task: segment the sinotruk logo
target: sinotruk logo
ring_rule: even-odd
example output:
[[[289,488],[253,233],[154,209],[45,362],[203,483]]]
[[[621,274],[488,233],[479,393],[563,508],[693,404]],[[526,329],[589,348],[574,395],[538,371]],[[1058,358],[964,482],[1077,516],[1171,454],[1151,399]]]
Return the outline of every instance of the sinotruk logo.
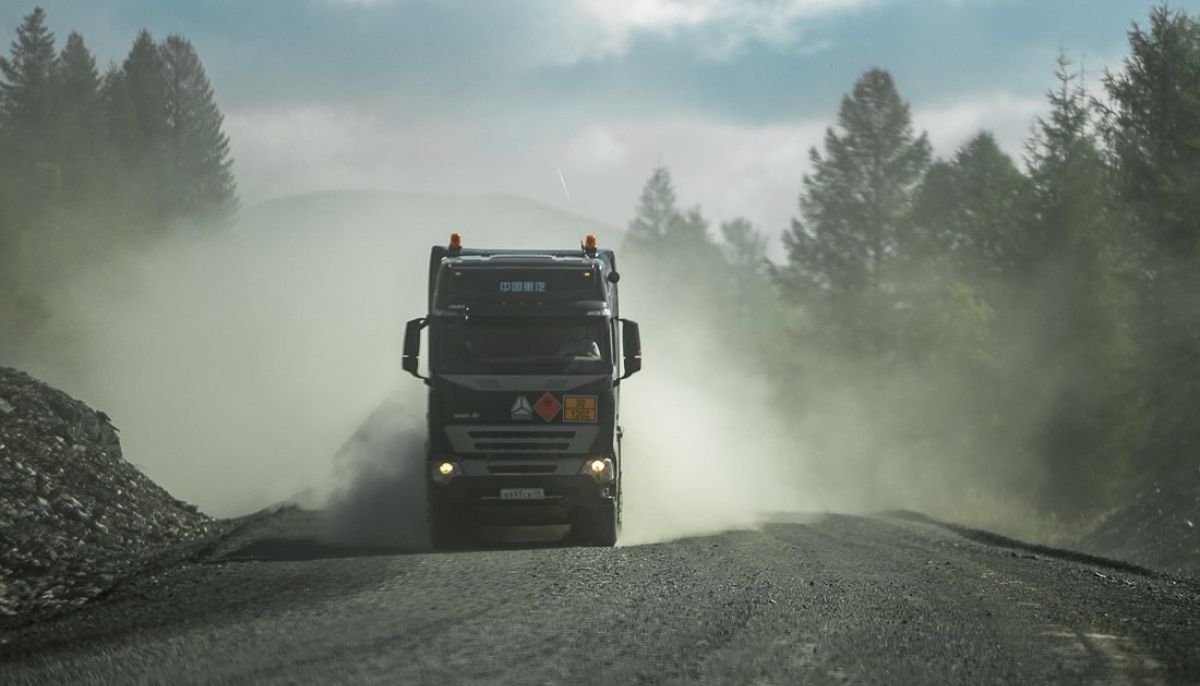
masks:
[[[527,397],[523,396],[518,396],[510,409],[511,419],[514,421],[531,421],[532,417],[532,407]]]

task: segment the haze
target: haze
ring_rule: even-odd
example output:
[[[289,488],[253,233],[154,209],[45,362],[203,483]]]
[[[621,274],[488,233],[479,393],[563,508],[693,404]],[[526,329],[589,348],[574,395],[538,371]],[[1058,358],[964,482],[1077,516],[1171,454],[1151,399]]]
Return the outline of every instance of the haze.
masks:
[[[568,248],[589,232],[620,251],[651,174],[669,174],[675,225],[694,228],[690,239],[623,256],[624,314],[643,322],[647,369],[625,386],[623,417],[630,449],[627,544],[756,523],[764,511],[910,507],[975,521],[994,516],[1011,531],[1046,481],[1031,449],[1059,392],[1075,387],[1088,370],[1059,370],[1026,335],[988,329],[995,311],[1016,312],[1027,291],[992,290],[981,308],[975,290],[951,290],[948,319],[925,322],[929,338],[965,337],[959,353],[972,355],[970,335],[990,336],[986,361],[1022,370],[1009,379],[1057,377],[1037,395],[989,398],[981,407],[941,400],[970,395],[971,375],[917,361],[818,348],[813,328],[780,344],[795,315],[776,311],[764,258],[785,264],[783,233],[800,211],[797,200],[846,94],[881,65],[910,109],[913,134],[927,134],[933,157],[951,158],[982,129],[1026,171],[1026,145],[1054,85],[1055,56],[1063,48],[1080,71],[1081,93],[1102,95],[1092,72],[1122,64],[1129,24],[1146,13],[1142,3],[1106,3],[1078,22],[1074,3],[828,0],[767,3],[646,1],[620,7],[589,1],[470,7],[382,0],[375,2],[108,4],[46,3],[49,25],[60,37],[81,28],[99,61],[119,64],[136,30],[185,35],[202,58],[229,135],[241,210],[232,228],[174,233],[92,265],[86,245],[66,241],[19,266],[38,287],[53,324],[30,346],[7,351],[7,359],[108,412],[121,428],[127,457],[173,493],[217,515],[233,515],[294,498],[318,504],[332,495],[342,521],[362,521],[356,498],[374,502],[378,473],[408,484],[411,472],[390,465],[419,442],[423,387],[399,373],[402,322],[424,314],[426,250],[457,230],[474,246]],[[703,260],[738,250],[721,224],[738,217],[756,247],[740,258],[736,301],[727,300],[726,264]],[[993,414],[1006,417],[1006,438],[990,452],[963,459],[953,442],[976,442]],[[1063,262],[1048,257],[1021,286],[1046,283]],[[704,247],[683,272],[654,257]],[[0,25],[15,27],[31,8],[4,6]],[[905,256],[916,261],[941,259],[928,245]],[[918,270],[890,277],[907,287],[921,282]],[[848,309],[825,324],[858,326]],[[982,270],[958,275],[976,285]]]

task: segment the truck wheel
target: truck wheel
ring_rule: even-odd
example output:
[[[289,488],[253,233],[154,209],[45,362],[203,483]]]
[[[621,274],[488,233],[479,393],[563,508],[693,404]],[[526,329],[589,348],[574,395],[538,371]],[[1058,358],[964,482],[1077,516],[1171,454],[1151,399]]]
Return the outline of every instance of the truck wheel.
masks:
[[[615,547],[619,530],[617,507],[610,505],[588,509],[578,517],[573,527],[576,540],[581,544],[603,547]]]
[[[429,528],[431,547],[436,550],[454,549],[464,547],[470,540],[467,529],[467,522],[455,512],[441,508],[431,508],[429,515]]]

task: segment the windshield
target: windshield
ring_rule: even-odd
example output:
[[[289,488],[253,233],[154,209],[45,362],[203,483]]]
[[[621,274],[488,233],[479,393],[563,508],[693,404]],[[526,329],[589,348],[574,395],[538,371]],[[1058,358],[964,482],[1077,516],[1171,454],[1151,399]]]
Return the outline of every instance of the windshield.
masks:
[[[444,373],[603,373],[611,370],[610,338],[605,320],[493,320],[473,318],[450,321],[441,331],[439,370]]]

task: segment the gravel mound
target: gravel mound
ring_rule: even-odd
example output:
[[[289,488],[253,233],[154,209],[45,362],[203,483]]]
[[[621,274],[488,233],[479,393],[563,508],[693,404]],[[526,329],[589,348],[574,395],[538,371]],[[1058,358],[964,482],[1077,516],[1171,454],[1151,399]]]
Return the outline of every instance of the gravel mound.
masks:
[[[172,496],[123,459],[117,432],[107,416],[19,371],[0,366],[0,615],[10,616],[59,610],[84,603],[172,552],[221,533],[222,524]]]
[[[1082,539],[1076,547],[1087,552],[1128,561],[1145,567],[1183,576],[1200,578],[1200,467],[1192,466],[1175,473],[1172,478],[1160,481],[1139,493],[1127,504],[1112,514],[1098,527]]]

